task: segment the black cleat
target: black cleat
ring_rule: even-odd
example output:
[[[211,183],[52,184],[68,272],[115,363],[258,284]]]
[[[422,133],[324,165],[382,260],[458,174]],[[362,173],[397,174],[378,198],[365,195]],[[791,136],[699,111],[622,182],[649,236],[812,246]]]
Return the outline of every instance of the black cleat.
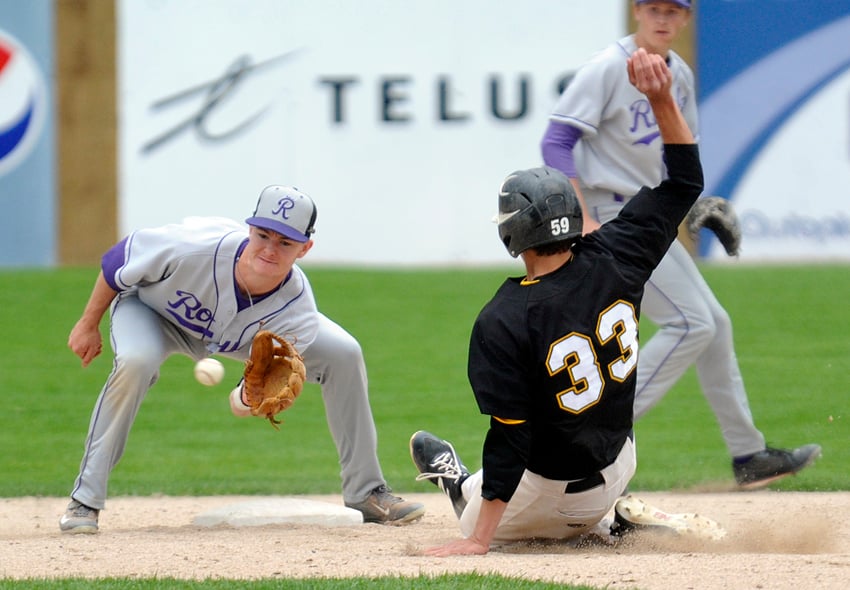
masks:
[[[821,447],[816,444],[808,444],[792,450],[768,448],[753,455],[745,462],[733,461],[733,468],[735,479],[739,487],[746,490],[753,490],[765,487],[770,484],[795,473],[812,464],[821,454]]]
[[[418,431],[411,437],[409,446],[411,457],[420,474],[416,477],[416,481],[430,480],[449,496],[456,515],[460,517],[467,503],[463,497],[461,486],[464,480],[469,476],[469,472],[460,460],[452,445],[448,442],[438,438],[432,434],[424,431]]]

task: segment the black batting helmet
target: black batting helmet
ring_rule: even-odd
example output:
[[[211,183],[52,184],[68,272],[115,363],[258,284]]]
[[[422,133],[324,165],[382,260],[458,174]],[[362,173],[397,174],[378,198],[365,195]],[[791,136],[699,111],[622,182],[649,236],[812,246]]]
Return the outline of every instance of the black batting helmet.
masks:
[[[553,168],[544,166],[513,172],[503,182],[500,189],[498,223],[499,236],[512,257],[516,257],[527,249],[564,241],[575,241],[582,233],[582,211],[574,189],[566,175]]]

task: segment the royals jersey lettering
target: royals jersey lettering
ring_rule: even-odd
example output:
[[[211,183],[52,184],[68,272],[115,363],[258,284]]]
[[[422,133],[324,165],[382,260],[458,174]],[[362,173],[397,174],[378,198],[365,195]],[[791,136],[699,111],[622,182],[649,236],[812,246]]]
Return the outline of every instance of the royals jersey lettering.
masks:
[[[289,276],[273,294],[257,300],[242,310],[237,309],[238,291],[233,278],[234,266],[241,248],[248,237],[245,227],[230,220],[215,218],[192,218],[180,223],[135,231],[104,256],[104,275],[110,286],[123,293],[131,293],[163,317],[205,342],[209,351],[246,361],[252,337],[262,328],[290,336],[301,352],[314,340],[318,324],[316,304],[306,276],[296,265]]]
[[[629,197],[634,194],[643,186],[657,186],[666,174],[661,154],[662,144],[657,123],[646,97],[633,86],[625,75],[627,58],[637,49],[633,36],[628,36],[603,50],[577,72],[570,85],[582,91],[563,93],[550,116],[550,120],[571,125],[582,131],[582,140],[575,145],[574,155],[582,186],[590,189],[604,188],[608,193],[609,200],[612,192]],[[693,73],[680,56],[671,51],[668,60],[674,82],[671,90],[693,135],[698,136],[698,123],[696,97]],[[594,190],[583,191],[590,207],[599,205],[594,199]]]

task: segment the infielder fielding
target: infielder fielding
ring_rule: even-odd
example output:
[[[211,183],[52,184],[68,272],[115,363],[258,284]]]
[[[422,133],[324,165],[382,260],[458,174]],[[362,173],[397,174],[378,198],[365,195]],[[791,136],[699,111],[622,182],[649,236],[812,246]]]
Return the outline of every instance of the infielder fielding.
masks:
[[[518,171],[505,178],[499,193],[498,232],[510,255],[523,259],[526,276],[507,279],[477,317],[469,340],[468,377],[481,412],[490,416],[480,471],[469,474],[449,443],[421,430],[410,441],[410,454],[420,474],[447,492],[459,517],[463,538],[426,551],[429,555],[485,554],[492,543],[533,538],[568,539],[588,532],[608,514],[628,485],[637,465],[632,432],[638,349],[638,321],[644,284],[675,238],[677,228],[703,189],[702,170],[695,141],[671,94],[672,74],[660,56],[638,49],[628,61],[628,77],[653,108],[663,142],[670,177],[652,189],[643,187],[614,219],[596,231],[582,236],[582,209],[567,176],[550,167]]]
[[[583,208],[585,233],[614,218],[640,187],[657,185],[666,174],[656,117],[648,102],[627,80],[625,62],[638,47],[665,58],[673,75],[672,91],[693,134],[699,135],[693,71],[670,47],[691,17],[690,0],[636,0],[633,9],[638,30],[605,49],[579,70],[558,100],[542,141],[543,161],[569,176]],[[691,364],[695,364],[699,382],[719,424],[732,461],[735,480],[742,488],[755,489],[797,472],[813,462],[821,454],[821,447],[812,443],[790,451],[766,447],[764,435],[755,427],[735,352],[730,318],[701,275],[692,257],[680,242],[674,241],[646,284],[642,312],[660,328],[642,348],[638,368],[634,418],[639,419],[661,400]]]
[[[122,455],[131,428],[145,394],[158,379],[160,366],[170,356],[179,353],[198,360],[214,354],[246,362],[255,336],[261,330],[286,337],[302,356],[308,382],[320,383],[328,424],[340,458],[344,504],[363,512],[364,521],[398,524],[415,521],[424,514],[424,507],[390,494],[377,458],[377,437],[368,398],[366,368],[359,343],[341,327],[318,311],[308,278],[295,262],[311,250],[317,210],[312,198],[293,187],[269,186],[261,192],[253,215],[246,219],[247,226],[223,218],[190,218],[181,223],[135,231],[106,252],[90,298],[69,337],[68,345],[86,367],[103,350],[99,324],[107,309],[111,309],[110,335],[114,356],[113,366],[92,413],[79,474],[71,491],[71,501],[60,522],[62,532],[97,532],[99,511],[106,505],[108,477]],[[249,414],[242,381],[231,395],[231,408],[236,415]],[[275,343],[273,338],[260,339],[270,349]]]

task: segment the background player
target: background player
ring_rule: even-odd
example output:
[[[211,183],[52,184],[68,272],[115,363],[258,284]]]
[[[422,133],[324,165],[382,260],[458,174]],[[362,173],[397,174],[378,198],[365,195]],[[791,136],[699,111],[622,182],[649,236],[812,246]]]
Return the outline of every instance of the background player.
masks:
[[[291,187],[269,186],[261,192],[253,215],[246,220],[247,226],[222,218],[189,218],[182,223],[135,231],[104,254],[101,271],[82,315],[70,333],[68,345],[86,367],[103,350],[99,325],[107,309],[111,307],[110,337],[115,356],[111,372],[94,406],[79,475],[71,493],[72,500],[60,521],[61,530],[69,532],[97,532],[99,512],[106,503],[108,476],[122,456],[132,423],[149,388],[156,382],[161,364],[172,354],[183,354],[196,360],[215,354],[242,361],[247,360],[253,338],[261,327],[291,339],[304,358],[308,381],[321,384],[327,419],[340,459],[344,504],[361,511],[365,522],[405,523],[415,521],[424,514],[424,507],[392,495],[386,485],[377,457],[377,436],[368,399],[366,370],[360,346],[350,334],[318,311],[308,279],[295,263],[311,249],[317,208],[309,196]],[[231,396],[231,409],[239,415],[238,386]]]
[[[515,172],[502,183],[499,199],[499,235],[511,256],[522,256],[526,277],[508,279],[479,314],[470,339],[468,375],[480,411],[491,418],[484,444],[482,470],[470,476],[449,444],[426,432],[415,433],[410,442],[411,455],[422,477],[430,478],[448,493],[459,516],[463,538],[426,551],[430,555],[485,554],[492,542],[537,538],[570,538],[590,531],[612,509],[634,473],[637,461],[631,436],[638,350],[637,329],[644,283],[677,235],[677,227],[702,190],[702,171],[695,141],[671,94],[672,76],[662,57],[640,49],[628,61],[628,77],[653,106],[665,147],[670,177],[654,189],[642,188],[615,220],[582,237],[582,211],[568,178],[548,167]]]
[[[582,205],[586,233],[613,219],[639,187],[657,185],[665,174],[658,128],[650,106],[629,82],[625,73],[626,58],[639,47],[666,59],[674,79],[672,91],[692,132],[697,135],[697,110],[693,71],[670,47],[691,19],[690,0],[636,0],[633,9],[637,32],[614,43],[582,67],[559,98],[542,141],[543,161],[570,177]],[[764,435],[755,427],[734,349],[731,320],[706,283],[686,248],[676,240],[648,281],[642,305],[643,314],[660,327],[657,333],[641,348],[635,403],[635,419],[639,419],[658,403],[691,364],[695,364],[700,385],[714,413],[731,456],[736,482],[743,488],[756,489],[802,469],[820,456],[821,448],[813,443],[790,451],[766,447]]]

